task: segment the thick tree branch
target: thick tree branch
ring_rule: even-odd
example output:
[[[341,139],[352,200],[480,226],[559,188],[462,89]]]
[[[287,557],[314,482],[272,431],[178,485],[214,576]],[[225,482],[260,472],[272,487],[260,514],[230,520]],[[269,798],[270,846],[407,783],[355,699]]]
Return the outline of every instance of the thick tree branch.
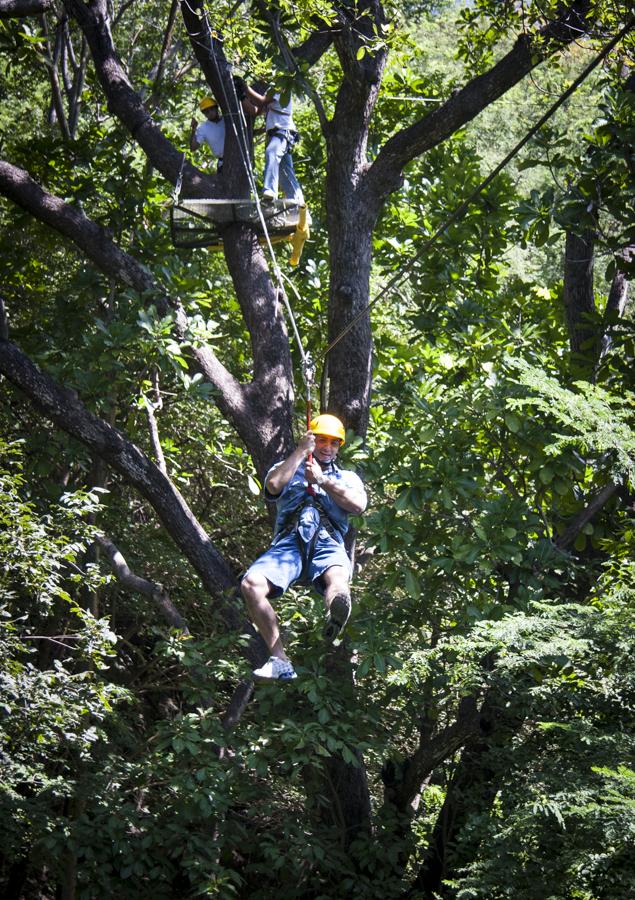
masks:
[[[227,629],[252,635],[244,654],[253,666],[262,664],[267,654],[264,643],[244,616],[236,594],[236,577],[209,538],[174,485],[142,451],[122,434],[86,409],[73,392],[64,389],[43,372],[13,343],[0,339],[0,372],[29,398],[30,402],[52,422],[86,446],[97,457],[116,471],[149,502],[168,533],[198,574],[205,588],[214,599],[214,610],[220,614]],[[241,707],[234,712],[240,714]]]
[[[115,244],[110,231],[89,219],[79,208],[67,203],[47,192],[24,170],[0,159],[0,192],[39,220],[70,240],[93,260],[102,271],[142,293],[156,291],[151,274]]]
[[[334,33],[332,29],[324,24],[307,38],[303,43],[292,49],[293,56],[296,60],[305,62],[311,65],[319,61],[323,54],[329,49],[333,42],[334,37]]]
[[[618,489],[618,484],[614,482],[609,482],[594,496],[588,504],[571,522],[566,529],[555,541],[555,545],[562,550],[566,550],[573,546],[576,539],[586,524],[590,522],[598,512],[600,512]]]
[[[144,395],[145,408],[149,426],[151,441],[158,467],[163,474],[167,476],[167,469],[159,435],[158,426],[154,410],[154,406],[152,402],[148,397]]]
[[[169,49],[172,39],[179,4],[179,0],[171,0],[171,4],[166,28],[164,35],[159,61],[155,69],[154,74],[151,93],[149,99],[149,104],[156,105],[160,84],[163,77]]]
[[[122,123],[142,148],[153,166],[174,185],[177,181],[183,160],[183,153],[177,150],[156,125],[138,93],[134,89],[116,52],[112,38],[105,0],[95,0],[89,5],[79,0],[63,0],[69,14],[77,21],[85,36],[94,62],[96,73],[108,102],[109,109]],[[217,176],[206,175],[186,161],[183,168],[183,179],[190,197],[208,197],[220,195],[220,184]]]
[[[49,123],[57,122],[63,137],[66,141],[70,140],[71,136],[63,104],[62,95],[58,74],[59,63],[64,39],[64,21],[58,22],[55,34],[55,41],[52,47],[48,28],[47,17],[43,16],[43,28],[46,39],[46,44],[48,55],[45,61],[51,85],[51,108],[49,114]]]
[[[5,305],[4,298],[0,295],[0,340],[8,340],[9,336],[9,332],[8,319],[6,310]]]
[[[88,52],[87,44],[83,34],[78,62],[72,61],[74,74],[69,99],[69,128],[73,139],[76,134],[77,128],[82,101],[82,94],[84,85]],[[69,36],[68,43],[69,52],[72,52],[72,42]]]
[[[585,351],[595,360],[595,348],[587,346],[597,333],[591,322],[591,318],[596,311],[593,281],[595,250],[595,238],[593,233],[587,230],[581,235],[568,231],[566,235],[564,268],[563,299],[571,351],[576,354]]]
[[[96,540],[109,559],[118,581],[126,588],[132,591],[140,593],[148,597],[155,603],[168,624],[189,634],[186,621],[178,611],[165,588],[161,585],[136,575],[130,569],[124,557],[115,544],[104,535],[97,535]]]
[[[365,0],[349,8],[341,7],[341,26],[337,33],[334,42],[345,77],[339,90],[331,126],[327,133],[331,154],[336,153],[355,183],[367,167],[366,148],[371,117],[378,97],[387,57],[387,50],[382,45],[377,51],[366,53],[360,61],[357,57],[359,50],[375,39],[386,20],[381,5],[375,0]]]
[[[629,281],[627,276],[623,271],[618,271],[615,275],[613,279],[607,300],[606,311],[620,318],[624,315],[629,289]],[[630,248],[630,255],[631,259],[635,254],[635,248]]]
[[[225,114],[236,114],[238,110],[233,96],[231,67],[225,57],[221,36],[213,32],[207,17],[205,5],[201,0],[181,0],[181,12],[188,36],[195,56],[206,79]]]
[[[477,726],[466,742],[447,788],[445,798],[433,829],[430,841],[416,878],[405,897],[417,900],[438,896],[443,880],[453,876],[460,866],[473,859],[468,848],[472,835],[468,835],[464,845],[457,845],[459,837],[471,814],[487,815],[495,800],[501,781],[510,765],[511,757],[506,751],[514,735],[522,725],[523,718],[509,698],[491,689],[486,696],[481,708]]]
[[[422,729],[419,746],[413,755],[397,768],[394,764],[387,764],[382,771],[382,777],[384,781],[386,800],[401,813],[410,817],[414,814],[413,804],[430,773],[462,747],[468,739],[477,733],[480,726],[480,717],[476,697],[470,696],[462,699],[459,705],[456,720],[451,724],[436,733],[430,733],[429,729]]]
[[[0,372],[29,397],[32,404],[61,429],[82,443],[107,464],[116,471],[148,501],[172,538],[196,570],[207,590],[219,601],[223,595],[235,587],[236,580],[228,565],[216,549],[174,485],[143,452],[120,432],[87,410],[73,393],[65,390],[44,373],[14,344],[8,341],[0,341]]]
[[[605,319],[609,319],[603,330],[600,351],[595,372],[597,376],[597,371],[604,357],[608,352],[612,343],[612,324],[615,318],[623,318],[629,294],[629,278],[619,267],[612,281],[604,313]],[[618,265],[630,263],[635,256],[635,245],[625,249],[618,257]]]
[[[93,222],[78,208],[48,193],[24,171],[0,159],[0,192],[38,219],[71,241],[89,257],[102,272],[118,281],[130,286],[142,294],[147,305],[154,304],[161,315],[173,314],[175,318],[176,338],[184,342],[187,329],[187,316],[181,304],[163,292],[147,269],[116,245],[109,230]],[[222,412],[232,421],[247,444],[253,439],[252,414],[243,388],[222,364],[208,347],[192,347],[192,354],[197,364],[196,371],[201,371],[207,380],[218,389],[217,402]]]
[[[228,707],[221,720],[223,729],[227,732],[231,731],[237,725],[253,694],[254,690],[254,684],[252,680],[239,682],[233,694]]]
[[[370,197],[379,206],[385,196],[399,186],[402,170],[406,164],[445,140],[521,80],[543,60],[586,33],[591,23],[590,14],[592,7],[590,0],[578,0],[570,4],[560,17],[533,35],[526,34],[519,37],[511,51],[487,72],[471,81],[442,105],[412,125],[400,131],[386,142],[367,173],[365,185]]]
[[[42,14],[53,7],[53,0],[0,0],[0,19],[11,18],[21,18]]]

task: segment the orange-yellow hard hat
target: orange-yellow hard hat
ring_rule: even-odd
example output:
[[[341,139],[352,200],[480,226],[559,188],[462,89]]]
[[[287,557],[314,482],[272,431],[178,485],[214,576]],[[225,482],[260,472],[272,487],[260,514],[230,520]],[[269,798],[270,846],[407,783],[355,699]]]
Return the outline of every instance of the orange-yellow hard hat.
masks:
[[[343,423],[335,416],[328,414],[321,414],[311,420],[308,430],[315,434],[338,439],[344,444],[345,440],[345,429]]]
[[[200,111],[210,108],[217,107],[218,105],[217,101],[211,96],[206,96],[201,99],[199,105]]]

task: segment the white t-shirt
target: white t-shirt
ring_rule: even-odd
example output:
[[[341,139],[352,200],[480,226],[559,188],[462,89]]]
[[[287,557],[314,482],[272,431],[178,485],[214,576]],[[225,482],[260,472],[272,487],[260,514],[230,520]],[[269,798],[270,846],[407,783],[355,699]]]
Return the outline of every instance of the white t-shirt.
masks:
[[[278,128],[285,130],[292,131],[296,130],[292,115],[292,99],[290,98],[289,103],[285,106],[280,105],[280,93],[274,94],[274,102],[268,107],[265,124],[266,131]]]
[[[195,132],[195,138],[198,144],[207,143],[214,155],[219,158],[223,158],[225,138],[225,123],[223,118],[216,122],[207,120],[198,125]]]

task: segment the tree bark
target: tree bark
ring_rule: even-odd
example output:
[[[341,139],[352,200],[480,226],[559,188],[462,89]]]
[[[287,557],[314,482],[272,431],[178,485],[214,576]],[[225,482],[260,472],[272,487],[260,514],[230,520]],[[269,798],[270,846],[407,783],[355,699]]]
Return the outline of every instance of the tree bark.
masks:
[[[597,347],[590,345],[598,335],[590,319],[596,312],[593,284],[594,256],[594,236],[589,230],[582,235],[567,231],[565,250],[563,298],[571,351],[575,353],[584,353],[595,360]]]
[[[371,801],[363,755],[357,750],[352,750],[356,763],[347,762],[341,755],[335,754],[325,758],[319,758],[319,765],[306,765],[303,774],[304,784],[308,800],[308,806],[318,829],[324,829],[328,841],[336,835],[338,845],[346,850],[357,837],[370,835],[371,823]],[[352,707],[355,703],[355,690],[349,642],[344,640],[340,646],[331,650],[326,657],[325,664],[327,676],[332,682],[339,699]]]
[[[610,349],[612,343],[611,328],[614,321],[623,317],[628,299],[629,291],[629,281],[627,275],[619,267],[612,281],[605,309],[605,317],[608,321],[602,331],[601,346],[596,371],[605,355]],[[629,247],[618,257],[618,263],[630,262],[635,256],[635,247]]]
[[[43,13],[52,8],[53,0],[0,0],[0,19],[11,18],[20,18],[43,14]]]
[[[19,388],[48,419],[81,442],[103,460],[146,498],[157,514],[167,531],[198,573],[205,587],[216,600],[217,608],[221,605],[223,596],[235,588],[236,578],[223,558],[211,542],[174,485],[143,452],[120,432],[88,411],[73,393],[65,390],[39,369],[11,341],[1,340],[0,345],[0,372]]]
[[[131,571],[125,559],[116,545],[103,535],[98,535],[97,542],[108,557],[117,579],[126,589],[143,594],[153,600],[168,624],[188,634],[189,632],[186,621],[176,608],[168,593],[162,585],[148,580],[137,575]]]
[[[569,524],[564,532],[556,539],[555,544],[559,549],[566,550],[570,549],[586,524],[588,524],[604,507],[617,491],[619,486],[614,481],[610,481],[594,495],[585,508],[580,511]]]
[[[363,314],[359,321],[337,344],[328,355],[330,385],[328,408],[345,421],[346,425],[362,436],[366,434],[369,413],[372,369],[372,340],[369,313],[362,314],[367,305],[372,258],[372,235],[378,211],[373,204],[369,205],[370,196],[363,177],[368,169],[367,144],[370,124],[386,62],[386,50],[357,59],[358,50],[385,21],[380,4],[366,2],[353,12],[363,17],[355,20],[355,27],[343,27],[334,41],[345,79],[338,95],[333,118],[326,130],[327,160],[326,201],[329,224],[329,255],[331,278],[329,289],[328,332],[329,342],[335,340],[356,315]]]
[[[433,830],[432,837],[422,864],[407,896],[411,900],[435,900],[446,895],[442,888],[442,881],[455,873],[466,860],[474,858],[473,848],[457,848],[457,842],[471,815],[482,815],[490,811],[510,758],[500,752],[507,747],[522,721],[501,696],[492,690],[486,698],[481,711],[476,735],[467,742],[447,788],[445,799]],[[495,762],[502,757],[508,763],[500,764]]]
[[[382,776],[384,781],[386,802],[395,808],[399,814],[411,818],[414,813],[413,804],[420,793],[425,782],[432,772],[461,748],[479,729],[481,720],[476,697],[470,696],[462,699],[459,705],[455,721],[438,731],[424,722],[421,730],[419,745],[414,754],[397,767],[393,764],[385,767]]]

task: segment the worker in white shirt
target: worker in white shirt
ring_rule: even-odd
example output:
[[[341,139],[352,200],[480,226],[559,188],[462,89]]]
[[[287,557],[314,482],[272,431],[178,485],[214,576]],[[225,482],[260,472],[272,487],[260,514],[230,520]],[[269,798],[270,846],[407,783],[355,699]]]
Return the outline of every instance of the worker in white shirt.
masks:
[[[283,105],[280,98],[280,93],[262,96],[249,89],[249,94],[254,104],[265,113],[265,127],[267,140],[265,154],[265,167],[263,183],[263,200],[270,201],[277,199],[280,186],[285,198],[294,200],[304,206],[304,196],[294,170],[292,150],[299,138],[292,114],[292,99]]]
[[[225,137],[225,123],[222,117],[217,101],[212,96],[204,96],[198,105],[206,120],[199,124],[195,118],[191,119],[190,148],[194,153],[204,142],[208,145],[213,154],[217,159],[217,173],[222,171]]]

